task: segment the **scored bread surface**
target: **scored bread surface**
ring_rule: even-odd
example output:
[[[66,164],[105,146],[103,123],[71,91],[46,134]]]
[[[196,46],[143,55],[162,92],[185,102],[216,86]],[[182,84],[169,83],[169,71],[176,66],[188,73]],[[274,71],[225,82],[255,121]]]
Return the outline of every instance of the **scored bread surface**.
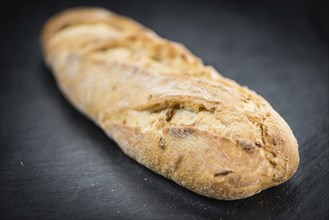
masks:
[[[46,24],[42,34],[42,39],[45,61],[53,71],[57,82],[61,90],[72,104],[104,130],[109,137],[116,141],[124,153],[150,169],[197,193],[209,197],[226,200],[239,199],[251,196],[265,189],[283,183],[292,177],[298,166],[299,158],[297,141],[288,125],[266,100],[252,91],[221,75],[212,66],[205,66],[202,61],[180,44],[163,39],[150,30],[132,20],[101,8],[77,8],[66,10],[50,19]]]

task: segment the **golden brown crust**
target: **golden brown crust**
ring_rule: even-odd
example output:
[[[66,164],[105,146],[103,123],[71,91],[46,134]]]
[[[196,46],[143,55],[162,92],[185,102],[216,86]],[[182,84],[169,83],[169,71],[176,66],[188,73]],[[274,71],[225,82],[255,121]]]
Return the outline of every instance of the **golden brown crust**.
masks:
[[[245,198],[273,186],[283,183],[292,177],[298,167],[299,159],[297,142],[290,128],[277,112],[263,98],[252,91],[222,76],[210,66],[206,66],[182,45],[161,38],[148,29],[129,19],[100,8],[78,8],[64,11],[46,23],[42,36],[45,60],[53,71],[60,88],[72,104],[102,128],[110,137],[114,139],[125,153],[143,165],[193,191],[209,197],[228,200]]]

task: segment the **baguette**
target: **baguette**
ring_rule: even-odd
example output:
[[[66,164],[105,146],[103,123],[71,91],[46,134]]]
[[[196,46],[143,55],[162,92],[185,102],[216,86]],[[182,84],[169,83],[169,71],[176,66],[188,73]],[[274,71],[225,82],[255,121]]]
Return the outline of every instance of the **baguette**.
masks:
[[[240,199],[251,196],[263,190],[280,184],[290,179],[296,171],[299,163],[298,144],[289,126],[264,98],[254,92],[219,74],[213,67],[204,65],[201,60],[180,44],[163,39],[150,30],[132,20],[101,8],[74,8],[62,12],[52,18],[46,23],[42,33],[42,43],[45,62],[52,69],[60,90],[75,107],[101,127],[104,132],[117,143],[124,153],[146,167],[188,189],[205,196],[222,200]]]

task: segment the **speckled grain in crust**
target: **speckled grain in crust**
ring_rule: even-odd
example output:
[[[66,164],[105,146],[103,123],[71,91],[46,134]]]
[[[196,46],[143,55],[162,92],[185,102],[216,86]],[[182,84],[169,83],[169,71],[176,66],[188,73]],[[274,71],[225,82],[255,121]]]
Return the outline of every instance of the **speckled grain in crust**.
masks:
[[[283,183],[292,177],[298,167],[299,159],[297,142],[290,128],[277,112],[270,106],[268,102],[254,92],[222,76],[212,66],[205,66],[200,59],[196,57],[182,45],[161,38],[145,27],[129,19],[100,8],[75,8],[60,13],[46,23],[42,36],[43,48],[46,62],[53,71],[60,88],[72,104],[102,128],[115,141],[126,154],[145,166],[158,173],[199,194],[214,198],[228,200],[245,198],[273,186]]]

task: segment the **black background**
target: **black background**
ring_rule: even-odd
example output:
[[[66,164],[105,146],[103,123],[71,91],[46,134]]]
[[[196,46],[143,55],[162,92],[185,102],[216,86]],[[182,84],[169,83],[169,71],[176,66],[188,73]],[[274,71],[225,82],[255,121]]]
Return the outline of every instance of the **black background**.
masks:
[[[328,27],[327,5],[320,1],[278,1],[226,2],[145,1],[134,1],[128,2],[119,0],[111,2],[72,2],[42,1],[31,3],[1,3],[1,82],[0,197],[0,219],[153,219],[158,218],[171,219],[328,219],[329,183],[328,158]],[[103,132],[69,105],[57,88],[54,79],[43,63],[39,42],[39,34],[46,19],[62,9],[79,5],[99,5],[133,18],[155,31],[161,36],[183,43],[208,64],[214,65],[222,74],[248,86],[266,98],[287,121],[298,138],[301,162],[296,175],[288,182],[247,199],[236,201],[219,201],[199,196],[152,172],[125,156],[114,142],[107,138]]]

